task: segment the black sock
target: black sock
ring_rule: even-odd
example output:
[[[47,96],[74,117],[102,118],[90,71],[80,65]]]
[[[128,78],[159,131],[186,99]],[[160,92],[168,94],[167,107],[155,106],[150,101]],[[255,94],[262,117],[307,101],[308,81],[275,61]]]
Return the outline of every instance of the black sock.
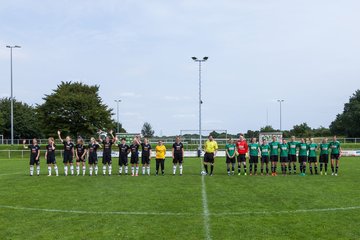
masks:
[[[300,172],[303,173],[303,165],[300,165]]]
[[[338,168],[339,168],[337,164],[336,169],[336,173],[338,173]]]
[[[320,162],[320,172],[322,172],[323,166],[322,162],[321,164]]]
[[[207,164],[204,164],[205,172],[208,173],[208,168]]]
[[[288,168],[289,172],[291,172],[291,164],[290,162]]]
[[[230,173],[230,169],[231,168],[227,167],[227,172]]]
[[[254,167],[254,172],[256,175],[257,171],[257,164],[255,164]]]
[[[312,175],[313,173],[312,165],[309,166],[310,172]]]
[[[334,167],[335,166],[331,165],[332,173],[334,173]]]
[[[261,174],[263,174],[264,169],[262,165],[261,170]]]
[[[315,164],[315,174],[318,174],[318,168]]]
[[[306,173],[306,165],[304,165],[303,168],[303,173]]]
[[[329,164],[325,163],[325,172],[327,172],[328,165]]]
[[[250,164],[250,175],[252,172],[253,166],[254,165]]]
[[[294,164],[293,171],[294,169],[294,173],[296,173],[297,168],[296,170],[296,164]]]
[[[243,166],[244,168],[244,172],[246,175],[247,170],[245,162]]]
[[[213,173],[214,165],[211,165],[210,167],[211,171],[210,174],[212,174]]]
[[[269,169],[267,165],[266,167],[266,174],[270,173],[269,172]]]

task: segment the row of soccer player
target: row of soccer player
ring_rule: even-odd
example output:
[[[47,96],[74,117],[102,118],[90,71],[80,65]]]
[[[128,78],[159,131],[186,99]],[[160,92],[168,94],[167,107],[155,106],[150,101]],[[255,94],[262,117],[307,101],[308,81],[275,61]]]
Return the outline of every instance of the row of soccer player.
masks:
[[[82,167],[82,175],[86,175],[86,157],[88,157],[89,171],[89,175],[98,175],[98,157],[97,152],[101,147],[103,150],[102,162],[103,166],[102,169],[103,175],[112,175],[112,160],[111,151],[113,144],[119,148],[119,175],[123,173],[128,174],[128,156],[130,152],[131,176],[138,176],[139,172],[139,151],[140,145],[142,152],[141,156],[142,170],[142,174],[150,175],[150,162],[152,154],[152,148],[146,138],[141,142],[140,136],[135,137],[131,145],[127,145],[124,138],[119,142],[117,138],[113,136],[113,132],[110,131],[111,139],[108,135],[103,141],[99,136],[99,143],[93,136],[87,146],[82,139],[78,137],[76,145],[73,143],[70,135],[63,139],[59,130],[57,135],[64,146],[63,154],[64,172],[66,177],[70,168],[70,174],[74,176],[74,157],[76,160],[76,175],[80,175],[80,167]],[[54,138],[50,137],[45,148],[45,157],[48,167],[48,176],[52,175],[53,168],[57,177],[59,173],[55,156],[56,146]],[[23,142],[25,148],[30,150],[30,175],[34,175],[34,165],[36,165],[36,174],[40,175],[40,147],[36,139],[32,139],[32,144],[26,145],[26,141]],[[173,169],[174,176],[177,170],[177,166],[179,166],[179,172],[181,176],[183,172],[183,164],[184,148],[178,136],[172,147]],[[161,167],[161,174],[164,175],[164,167],[166,148],[160,140],[155,148],[156,156],[156,174],[157,176]]]
[[[328,143],[328,139],[324,138],[321,144],[317,145],[311,137],[307,143],[303,137],[298,143],[293,135],[289,143],[284,139],[280,143],[274,136],[269,144],[265,138],[260,145],[256,138],[252,138],[250,143],[247,142],[242,134],[235,143],[231,138],[226,145],[226,157],[227,171],[228,175],[234,175],[236,159],[238,164],[238,175],[241,175],[241,167],[243,165],[244,175],[247,175],[246,159],[246,155],[249,154],[250,175],[254,174],[257,175],[259,156],[261,160],[261,168],[260,172],[262,176],[265,169],[267,176],[269,173],[269,162],[271,162],[271,170],[272,176],[277,176],[277,166],[280,158],[282,175],[291,174],[293,169],[293,174],[297,174],[296,163],[298,158],[300,173],[303,177],[306,172],[307,163],[309,163],[310,174],[318,174],[318,170],[317,151],[320,151],[319,157],[320,169],[320,173],[327,175],[328,164],[329,160],[329,152],[331,157],[331,163],[332,175],[338,176],[339,162],[341,155],[341,146],[335,135],[332,141]],[[205,144],[205,150],[204,163],[205,175],[209,174],[208,169],[208,165],[210,165],[210,177],[213,173],[214,163],[218,147],[218,145],[211,135]]]

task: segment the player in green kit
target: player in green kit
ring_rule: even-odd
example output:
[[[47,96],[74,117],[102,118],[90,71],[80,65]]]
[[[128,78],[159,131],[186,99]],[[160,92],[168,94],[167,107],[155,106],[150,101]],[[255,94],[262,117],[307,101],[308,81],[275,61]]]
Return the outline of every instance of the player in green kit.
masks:
[[[268,144],[266,139],[264,137],[263,142],[260,146],[261,156],[261,175],[263,175],[264,169],[264,163],[266,166],[266,174],[268,177],[269,173],[269,156],[270,146]]]
[[[254,168],[254,175],[257,175],[257,169],[258,161],[260,150],[259,145],[256,141],[256,138],[252,138],[251,142],[248,147],[249,147],[249,151],[250,161],[249,159],[250,167],[250,176],[252,176],[252,171]]]
[[[318,147],[319,146],[315,143],[313,138],[310,138],[310,142],[308,146],[309,153],[308,156],[308,160],[309,164],[310,174],[313,175],[313,168],[314,166],[316,176],[318,173],[318,168],[317,164],[316,151]]]
[[[300,143],[298,143],[297,147],[299,150],[299,156],[300,174],[301,176],[305,176],[306,169],[306,165],[308,153],[308,145],[306,143],[304,138],[302,138]]]
[[[322,142],[319,146],[320,152],[319,160],[320,166],[320,173],[322,176],[323,172],[323,164],[324,166],[324,174],[327,175],[327,170],[329,159],[329,148],[328,139],[326,138],[324,138]]]
[[[273,136],[272,140],[273,141],[269,143],[270,149],[270,159],[272,166],[271,164],[272,172],[272,176],[277,176],[276,170],[277,166],[279,150],[280,144],[277,140],[275,136]]]
[[[341,146],[339,141],[337,141],[337,137],[335,135],[333,138],[333,141],[329,143],[329,147],[331,150],[331,163],[332,175],[333,175],[337,176],[338,174],[339,162],[341,157],[341,153],[342,151]],[[335,173],[334,171],[335,163],[336,163]]]
[[[231,175],[234,175],[236,159],[236,145],[235,145],[233,140],[230,138],[228,142],[225,147],[226,152],[226,156],[227,172],[230,177],[230,164],[231,166]]]
[[[288,161],[289,149],[287,142],[284,138],[282,142],[280,145],[280,158],[282,174],[284,176],[286,176],[286,170]]]
[[[291,174],[291,170],[293,169],[293,173],[296,174],[296,168],[297,156],[296,158],[297,146],[298,142],[296,140],[295,136],[292,136],[290,142],[288,142],[289,153],[288,160],[288,166],[289,174]]]

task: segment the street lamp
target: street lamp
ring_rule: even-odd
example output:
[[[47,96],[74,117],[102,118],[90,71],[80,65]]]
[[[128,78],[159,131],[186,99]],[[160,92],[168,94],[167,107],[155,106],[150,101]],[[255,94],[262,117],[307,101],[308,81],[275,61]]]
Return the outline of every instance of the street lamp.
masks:
[[[117,104],[117,132],[118,134],[120,130],[119,115],[119,103],[122,101],[120,100],[114,100]]]
[[[276,101],[279,102],[280,108],[280,131],[282,131],[282,102],[283,104],[284,100],[280,99]]]
[[[195,57],[192,57],[192,60],[199,63],[199,140],[198,153],[198,157],[202,156],[201,155],[202,143],[202,131],[201,126],[202,128],[201,119],[201,108],[203,101],[202,103],[201,92],[201,66],[202,62],[204,62],[208,60],[208,56],[207,58],[206,56],[202,58],[204,59],[199,59]]]
[[[11,145],[15,144],[14,143],[14,130],[13,117],[14,119],[13,106],[13,74],[12,53],[13,48],[21,48],[21,46],[16,45],[12,46],[8,45],[5,47],[10,48],[10,69],[11,87],[11,95],[10,99],[11,105]]]

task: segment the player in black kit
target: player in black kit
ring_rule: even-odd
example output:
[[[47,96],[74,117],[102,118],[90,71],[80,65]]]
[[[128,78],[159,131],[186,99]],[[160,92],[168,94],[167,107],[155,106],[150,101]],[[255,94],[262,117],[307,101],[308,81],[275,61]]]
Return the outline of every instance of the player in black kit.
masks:
[[[119,151],[119,175],[121,175],[123,171],[123,167],[124,167],[124,171],[127,176],[128,172],[128,155],[130,151],[130,149],[129,145],[126,144],[126,139],[124,138],[122,138],[120,144],[116,144],[117,147],[118,145]]]
[[[177,168],[177,164],[179,165],[179,169],[180,175],[181,176],[183,172],[183,166],[182,166],[184,154],[184,147],[179,136],[177,136],[175,142],[172,147],[173,168],[173,175],[177,174],[176,173]]]
[[[133,139],[133,143],[130,145],[131,159],[130,164],[131,162],[131,168],[132,176],[138,176],[138,170],[139,158],[138,151],[140,144],[140,138],[141,137],[137,136]],[[135,170],[135,165],[136,167],[136,173]]]
[[[86,170],[86,153],[87,151],[85,146],[84,143],[83,139],[79,137],[77,141],[75,155],[76,153],[76,168],[77,176],[79,176],[80,172],[80,162],[82,165],[82,170],[83,176],[85,176]]]
[[[97,163],[98,163],[97,153],[97,149],[101,147],[100,146],[96,141],[94,137],[92,137],[91,140],[90,144],[88,146],[88,155],[89,171],[89,175],[92,176],[94,170],[96,177],[98,173],[98,167]]]
[[[145,175],[147,170],[147,174],[150,175],[150,167],[151,153],[151,149],[152,149],[150,144],[149,143],[147,138],[144,138],[144,142],[142,144],[141,142],[142,152],[141,158],[142,160],[142,175]]]
[[[112,146],[114,143],[114,138],[112,129],[110,132],[109,132],[112,138],[111,140],[109,136],[106,136],[105,140],[102,140],[99,136],[99,140],[103,145],[103,155],[102,159],[103,167],[103,174],[105,177],[106,173],[106,169],[108,165],[108,172],[109,176],[111,176],[112,170],[112,159],[111,154],[112,150]]]
[[[56,164],[55,151],[56,147],[55,142],[53,137],[49,137],[51,138],[48,138],[48,145],[46,146],[45,159],[47,160],[48,170],[48,176],[51,176],[51,173],[52,165],[55,171],[57,177],[58,175],[58,168]]]
[[[64,173],[66,177],[68,174],[68,166],[70,166],[71,175],[74,175],[73,156],[74,158],[74,145],[71,140],[70,136],[67,136],[65,140],[64,141],[61,137],[61,133],[62,132],[58,131],[58,136],[60,141],[63,143],[64,147],[63,164],[64,162]]]
[[[32,144],[26,146],[26,140],[23,141],[24,148],[26,149],[30,149],[30,176],[33,176],[34,168],[34,164],[36,164],[37,177],[38,176],[40,175],[40,147],[38,144],[37,139],[34,138],[32,141]]]

